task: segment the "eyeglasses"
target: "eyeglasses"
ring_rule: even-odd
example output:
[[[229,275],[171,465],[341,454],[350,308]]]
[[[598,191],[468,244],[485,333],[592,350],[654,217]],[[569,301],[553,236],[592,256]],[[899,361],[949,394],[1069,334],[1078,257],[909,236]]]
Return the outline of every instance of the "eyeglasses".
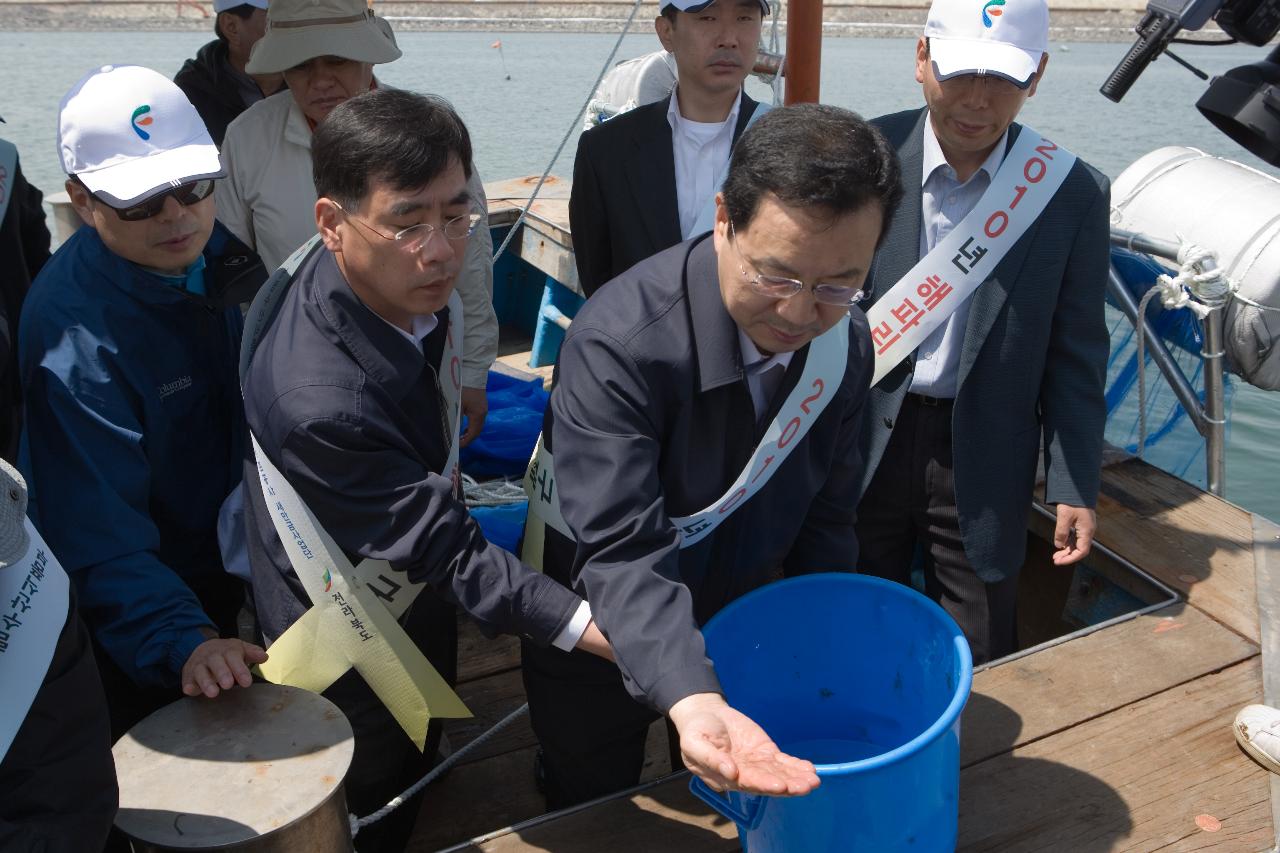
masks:
[[[425,248],[433,234],[439,229],[448,240],[462,240],[473,234],[483,217],[475,210],[448,220],[440,228],[428,223],[421,223],[399,231],[391,235],[385,234],[345,210],[341,205],[334,201],[334,205],[349,218],[369,231],[384,239],[394,242],[396,247],[407,253],[413,254],[421,251]]]
[[[214,192],[214,179],[204,179],[185,184],[153,196],[140,203],[122,208],[116,207],[96,194],[92,194],[99,202],[112,209],[121,220],[129,222],[141,221],[158,215],[164,208],[166,199],[173,197],[181,206],[190,206],[204,200]]]
[[[746,267],[746,260],[737,246],[735,228],[730,220],[731,242],[738,256],[740,269],[744,279],[752,289],[761,294],[779,300],[790,298],[806,289],[807,285],[802,281],[795,279],[758,273],[754,276],[750,275]],[[854,304],[862,298],[864,292],[858,287],[825,282],[816,282],[810,289],[816,301],[823,304],[846,307]]]

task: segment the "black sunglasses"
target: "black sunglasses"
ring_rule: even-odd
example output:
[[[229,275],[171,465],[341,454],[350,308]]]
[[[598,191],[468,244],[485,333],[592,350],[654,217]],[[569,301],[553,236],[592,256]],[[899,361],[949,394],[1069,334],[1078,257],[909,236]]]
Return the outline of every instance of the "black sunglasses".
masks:
[[[214,189],[214,179],[203,179],[184,184],[151,197],[140,203],[122,208],[114,206],[97,194],[93,194],[98,201],[111,208],[121,220],[132,222],[144,220],[156,216],[161,212],[168,197],[172,196],[180,205],[187,206],[195,204],[210,196]]]

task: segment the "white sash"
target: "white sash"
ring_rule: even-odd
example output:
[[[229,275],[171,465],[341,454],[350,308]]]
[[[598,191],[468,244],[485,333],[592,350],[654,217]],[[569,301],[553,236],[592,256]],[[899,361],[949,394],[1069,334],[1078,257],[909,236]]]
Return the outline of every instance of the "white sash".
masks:
[[[68,615],[69,578],[31,523],[23,518],[29,541],[27,551],[19,561],[0,569],[0,685],[5,697],[0,704],[0,760],[4,757],[42,685]]]
[[[721,188],[729,166],[729,159],[720,168],[719,174],[714,182],[714,189],[694,224],[690,237],[712,230],[714,226],[716,210],[716,196]],[[771,109],[771,105],[762,102],[758,102],[742,131],[743,135],[762,116]]]
[[[0,223],[4,219],[13,191],[16,182],[17,158],[18,152],[16,146],[6,140],[0,139]]]
[[[977,205],[958,225],[867,311],[876,357],[873,385],[918,348],[988,277],[1025,231],[1036,221],[1067,176],[1076,160],[1075,155],[1044,138],[1030,128],[1025,126]]]
[[[270,461],[251,433],[264,501],[290,561],[313,606],[269,646],[270,659],[259,668],[268,680],[321,692],[354,666],[420,750],[424,748],[427,723],[433,717],[454,718],[471,716],[469,711],[397,622],[425,586],[425,581],[410,582],[405,572],[394,571],[386,560],[365,560],[353,567],[298,494]],[[461,362],[464,322],[461,300],[456,290],[448,297],[449,320],[438,378],[445,401],[450,447],[443,475],[460,490],[459,453]],[[316,237],[293,253],[281,266],[292,278],[318,242]]]
[[[762,439],[740,474],[724,493],[705,509],[688,516],[670,518],[682,537],[679,548],[687,548],[707,537],[726,519],[763,487],[817,420],[840,386],[847,367],[849,323],[841,321],[812,342],[801,377],[766,430]],[[531,513],[566,537],[575,538],[560,511],[553,459],[540,438],[524,482]]]

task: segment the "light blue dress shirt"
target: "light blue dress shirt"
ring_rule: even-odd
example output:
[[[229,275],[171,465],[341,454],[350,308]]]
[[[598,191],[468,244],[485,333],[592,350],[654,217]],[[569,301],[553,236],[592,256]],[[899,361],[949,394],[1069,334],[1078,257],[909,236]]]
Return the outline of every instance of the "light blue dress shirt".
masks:
[[[923,135],[922,184],[922,218],[920,236],[920,258],[924,256],[951,232],[976,205],[989,186],[1006,153],[1007,130],[978,170],[963,184],[958,180],[955,170],[948,164],[938,142],[930,120],[925,122]],[[954,399],[958,389],[958,375],[962,349],[971,303],[971,295],[954,312],[945,323],[933,332],[918,348],[909,392],[940,398]]]

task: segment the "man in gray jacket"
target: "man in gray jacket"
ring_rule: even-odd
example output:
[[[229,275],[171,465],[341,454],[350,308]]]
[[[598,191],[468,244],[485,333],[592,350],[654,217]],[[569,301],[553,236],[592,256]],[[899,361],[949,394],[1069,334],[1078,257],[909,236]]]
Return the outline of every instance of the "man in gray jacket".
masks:
[[[1046,500],[1057,507],[1054,563],[1068,565],[1088,554],[1094,530],[1105,410],[1103,388],[1108,340],[1102,309],[1108,261],[1108,182],[1097,171],[1060,148],[1013,121],[1021,107],[1034,94],[1047,66],[1048,10],[1044,0],[1022,0],[987,11],[963,0],[935,0],[916,50],[916,73],[928,107],[874,120],[902,157],[904,203],[891,221],[870,278],[873,337],[880,352],[949,297],[944,291],[981,264],[988,270],[967,299],[872,389],[861,446],[867,462],[857,520],[862,572],[908,583],[917,547],[922,550],[926,593],[950,612],[967,635],[977,664],[1015,651],[1017,576],[1024,556],[1027,518],[1042,438],[1047,476]],[[986,255],[998,239],[1021,224],[1027,228],[999,260]],[[1037,216],[1031,206],[1055,168],[1061,182]],[[967,242],[943,252],[953,231]],[[901,279],[909,289],[887,295]],[[919,259],[936,256],[921,273]],[[976,224],[965,217],[982,209]]]

